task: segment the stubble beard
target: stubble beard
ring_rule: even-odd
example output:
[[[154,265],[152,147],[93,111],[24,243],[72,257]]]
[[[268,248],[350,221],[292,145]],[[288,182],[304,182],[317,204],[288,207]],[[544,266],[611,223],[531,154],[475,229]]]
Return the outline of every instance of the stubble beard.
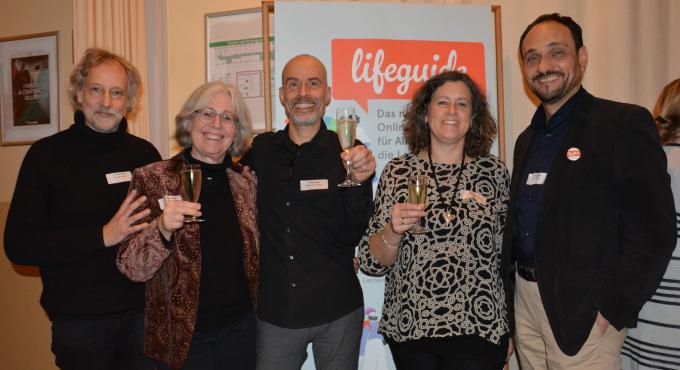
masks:
[[[305,101],[303,102],[312,103],[315,105],[315,111],[313,115],[308,118],[303,118],[295,113],[295,104],[300,103],[300,101],[297,101],[291,104],[287,107],[286,112],[290,122],[297,126],[303,127],[312,126],[319,122],[321,120],[323,113],[321,106],[321,102],[316,100],[312,101]]]

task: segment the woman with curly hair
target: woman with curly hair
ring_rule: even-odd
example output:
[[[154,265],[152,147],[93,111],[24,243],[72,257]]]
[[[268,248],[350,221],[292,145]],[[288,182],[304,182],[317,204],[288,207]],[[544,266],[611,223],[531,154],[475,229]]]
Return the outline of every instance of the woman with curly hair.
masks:
[[[405,112],[404,134],[411,153],[390,160],[382,173],[375,200],[375,211],[360,245],[359,257],[362,270],[369,275],[385,275],[385,296],[380,331],[388,341],[397,369],[501,369],[505,360],[509,343],[509,328],[504,286],[507,274],[500,271],[502,236],[509,194],[509,176],[505,165],[489,152],[497,131],[483,92],[467,74],[448,70],[432,77],[416,93]],[[414,175],[427,175],[426,205],[408,203],[408,181]],[[414,225],[424,226],[425,233],[414,233]]]

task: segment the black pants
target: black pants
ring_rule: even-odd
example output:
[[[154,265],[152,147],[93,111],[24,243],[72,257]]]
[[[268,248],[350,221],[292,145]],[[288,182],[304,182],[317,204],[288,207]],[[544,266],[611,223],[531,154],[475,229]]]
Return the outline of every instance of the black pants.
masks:
[[[107,319],[57,320],[52,321],[52,349],[57,367],[63,370],[149,370],[154,368],[152,361],[143,356],[143,334],[144,320],[142,312]]]
[[[224,328],[196,332],[192,339],[187,359],[182,368],[184,370],[255,370],[256,322],[253,312],[249,311],[240,321]],[[167,364],[156,361],[157,370],[171,370]]]
[[[480,337],[471,335],[464,335],[445,338],[425,338],[417,340],[402,342],[396,342],[386,337],[397,369],[402,370],[501,370],[506,358],[508,346],[508,335],[503,336],[498,346]]]

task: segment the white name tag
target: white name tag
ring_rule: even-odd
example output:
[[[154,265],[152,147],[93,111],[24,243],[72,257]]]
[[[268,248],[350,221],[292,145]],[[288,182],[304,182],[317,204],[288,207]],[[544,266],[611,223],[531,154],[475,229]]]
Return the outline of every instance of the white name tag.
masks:
[[[547,174],[548,173],[530,173],[527,180],[526,184],[529,185],[540,185],[544,184]]]
[[[182,200],[181,196],[177,195],[167,195],[162,198],[159,198],[158,201],[160,209],[163,210],[167,201],[178,200]]]
[[[302,191],[315,190],[327,190],[328,188],[328,180],[326,179],[320,179],[316,180],[301,180],[300,183],[300,190]]]
[[[478,203],[482,205],[486,205],[487,201],[486,197],[480,194],[473,191],[467,190],[461,190],[459,194],[460,199],[463,200],[473,199]]]
[[[107,183],[110,185],[119,183],[124,182],[130,182],[132,178],[132,173],[129,171],[125,171],[121,172],[111,173],[105,175],[107,180]]]

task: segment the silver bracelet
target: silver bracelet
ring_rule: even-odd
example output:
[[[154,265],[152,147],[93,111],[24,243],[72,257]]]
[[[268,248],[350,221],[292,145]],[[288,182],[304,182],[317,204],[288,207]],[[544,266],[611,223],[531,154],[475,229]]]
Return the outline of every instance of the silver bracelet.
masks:
[[[389,243],[382,232],[380,232],[380,238],[385,246],[386,247],[390,249],[397,249],[399,248],[399,244],[394,245]]]

